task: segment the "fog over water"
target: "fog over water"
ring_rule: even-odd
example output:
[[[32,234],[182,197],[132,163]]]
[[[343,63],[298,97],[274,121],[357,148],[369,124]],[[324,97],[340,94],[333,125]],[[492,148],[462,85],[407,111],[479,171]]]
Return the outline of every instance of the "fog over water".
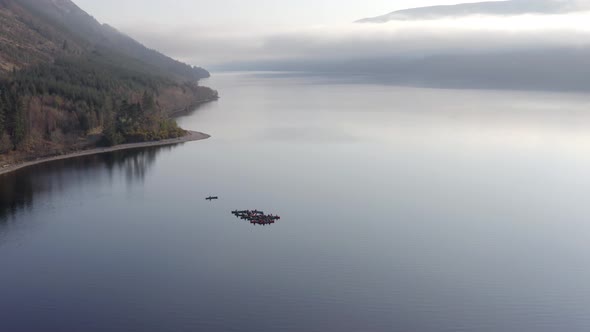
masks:
[[[543,49],[561,47],[586,47],[589,33],[587,22],[590,16],[585,12],[549,15],[538,15],[534,14],[503,17],[484,15],[460,17],[444,17],[432,20],[414,20],[394,21],[378,24],[367,24],[343,22],[337,24],[281,27],[267,31],[264,27],[232,26],[221,26],[210,29],[197,23],[168,24],[156,25],[147,29],[142,26],[124,28],[127,33],[151,46],[165,51],[177,57],[193,63],[207,65],[214,68],[233,63],[256,62],[262,64],[266,61],[288,60],[292,62],[334,59],[361,59],[388,56],[424,56],[442,54],[494,53],[518,50]]]
[[[178,120],[183,127],[208,132],[213,138],[168,148],[132,151],[49,163],[0,177],[0,265],[0,307],[2,327],[13,332],[50,331],[334,331],[586,331],[590,328],[589,237],[587,191],[590,184],[590,113],[590,97],[584,94],[430,89],[371,84],[358,80],[284,73],[217,74],[204,83],[218,89],[223,99],[206,105]],[[283,217],[272,227],[253,226],[230,215],[233,209],[260,209]],[[220,195],[219,202],[205,202],[207,195]]]
[[[475,3],[471,1],[453,7],[458,1],[438,1],[434,0],[385,2],[373,0],[363,2],[322,0],[310,4],[304,1],[282,2],[259,0],[244,3],[228,0],[211,3],[180,1],[175,6],[156,0],[134,4],[135,0],[115,4],[109,1],[91,2],[79,0],[78,5],[96,14],[101,21],[111,24],[150,47],[192,64],[217,69],[248,69],[261,70],[268,61],[279,61],[291,64],[316,61],[373,59],[383,57],[426,57],[436,55],[494,54],[517,51],[588,47],[588,24],[590,5],[589,0],[521,0]],[[377,17],[370,23],[353,23],[367,17]],[[349,70],[360,70],[362,64],[348,65]],[[584,67],[586,63],[578,62],[570,65]],[[137,15],[137,6],[142,8],[142,15]],[[435,6],[417,9],[410,9],[421,6]]]
[[[219,20],[209,23],[198,20],[190,20],[169,22],[155,20],[149,24],[145,22],[121,21],[121,29],[135,38],[186,62],[205,66],[217,71],[294,71],[336,75],[347,74],[354,75],[361,74],[373,78],[374,82],[385,82],[400,85],[444,88],[526,90],[537,91],[590,91],[590,29],[587,23],[590,18],[590,2],[547,0],[539,1],[513,0],[496,2],[467,3],[450,6],[444,2],[432,2],[430,7],[402,10],[360,21],[364,17],[327,23],[318,20],[314,23],[285,20],[285,24],[277,24],[263,18],[253,21],[232,20],[232,24]]]

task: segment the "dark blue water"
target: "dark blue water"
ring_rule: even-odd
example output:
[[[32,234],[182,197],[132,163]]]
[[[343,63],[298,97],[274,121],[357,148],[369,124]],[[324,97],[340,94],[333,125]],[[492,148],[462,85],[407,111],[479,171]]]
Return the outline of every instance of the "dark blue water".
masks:
[[[220,90],[222,100],[202,107],[179,120],[183,127],[211,133],[212,139],[170,147],[129,151],[44,164],[0,177],[0,332],[50,332],[319,331],[590,331],[590,97],[582,95],[415,89],[268,75],[222,74],[206,83]],[[283,217],[275,226],[253,226],[230,215],[233,209],[260,209]],[[220,195],[220,201],[206,202],[207,195]]]

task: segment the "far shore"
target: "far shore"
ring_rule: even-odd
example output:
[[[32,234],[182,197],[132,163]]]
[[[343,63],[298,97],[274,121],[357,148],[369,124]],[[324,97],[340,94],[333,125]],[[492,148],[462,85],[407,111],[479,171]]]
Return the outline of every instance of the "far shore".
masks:
[[[89,149],[90,150],[82,150],[62,155],[44,158],[40,158],[36,160],[10,165],[5,168],[0,168],[0,175],[2,175],[16,171],[31,166],[48,162],[86,156],[106,153],[124,150],[151,147],[173,145],[193,141],[208,139],[211,136],[204,133],[193,131],[187,131],[187,135],[177,138],[155,141],[137,143],[123,144],[110,147]]]

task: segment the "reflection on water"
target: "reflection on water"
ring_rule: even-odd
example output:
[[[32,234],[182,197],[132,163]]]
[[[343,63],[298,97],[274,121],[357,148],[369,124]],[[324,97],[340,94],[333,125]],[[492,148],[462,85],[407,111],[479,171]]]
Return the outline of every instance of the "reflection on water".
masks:
[[[285,332],[313,331],[430,332],[450,331],[511,332],[590,331],[590,234],[588,192],[590,185],[590,96],[584,95],[417,89],[370,85],[328,84],[310,79],[279,79],[230,74],[212,79],[224,98],[180,119],[181,126],[213,135],[208,141],[182,145],[167,153],[165,148],[133,151],[45,164],[0,178],[0,198],[3,224],[0,229],[0,332],[61,331],[108,332],[280,331]],[[258,208],[283,219],[268,227],[253,227],[248,220],[236,220],[229,212],[237,208]],[[203,199],[212,193],[222,198],[214,203]],[[263,211],[252,211],[254,221]]]
[[[58,195],[73,186],[80,186],[91,181],[96,181],[97,178],[102,178],[106,181],[111,181],[115,173],[123,174],[127,184],[143,183],[151,167],[155,164],[158,154],[174,149],[173,145],[163,147],[152,147],[144,149],[129,150],[56,161],[26,168],[13,173],[0,176],[0,227],[8,221],[8,217],[13,216],[18,212],[33,207],[35,196],[43,194]]]

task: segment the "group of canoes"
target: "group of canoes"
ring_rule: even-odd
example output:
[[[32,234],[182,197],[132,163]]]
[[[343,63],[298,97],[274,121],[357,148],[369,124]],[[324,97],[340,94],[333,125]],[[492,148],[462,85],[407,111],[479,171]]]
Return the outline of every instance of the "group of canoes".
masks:
[[[232,211],[232,214],[241,219],[246,220],[255,225],[268,225],[273,224],[277,221],[281,219],[279,216],[272,215],[266,215],[263,211],[253,210],[244,210],[240,211],[236,210],[237,211]]]
[[[238,218],[249,221],[251,224],[258,225],[270,225],[281,219],[280,217],[272,214],[268,215],[262,211],[256,210],[236,210],[231,213]],[[209,201],[217,200],[220,198],[217,196],[210,196],[205,199]]]

